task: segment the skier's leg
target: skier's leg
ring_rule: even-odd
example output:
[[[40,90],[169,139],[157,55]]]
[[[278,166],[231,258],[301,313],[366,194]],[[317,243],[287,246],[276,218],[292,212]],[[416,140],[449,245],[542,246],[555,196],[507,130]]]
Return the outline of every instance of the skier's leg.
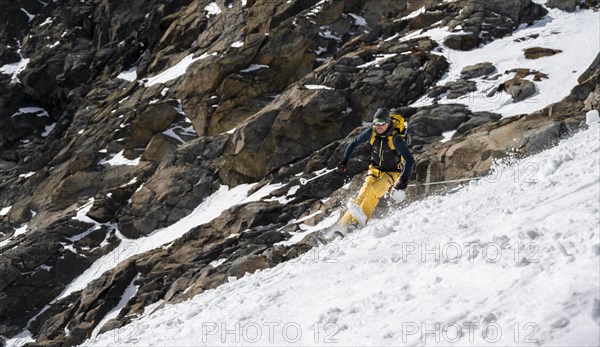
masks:
[[[354,203],[360,206],[368,193],[372,187],[377,181],[377,177],[369,170],[368,174],[356,198],[354,199]]]
[[[354,219],[349,211],[346,211],[346,212],[342,218],[341,219],[339,223],[342,227],[347,227],[352,223],[358,224],[359,223],[355,220]]]
[[[370,188],[377,180],[371,173],[371,169],[369,172],[357,196],[353,201],[359,206],[361,205]],[[350,225],[350,223],[358,224],[358,222],[352,215],[348,210],[346,212],[340,221],[340,225],[345,227]]]
[[[363,200],[360,206],[366,215],[369,221],[381,197],[391,188],[394,183],[398,178],[400,174],[393,172],[388,173],[382,173],[379,179],[374,182],[366,192]]]

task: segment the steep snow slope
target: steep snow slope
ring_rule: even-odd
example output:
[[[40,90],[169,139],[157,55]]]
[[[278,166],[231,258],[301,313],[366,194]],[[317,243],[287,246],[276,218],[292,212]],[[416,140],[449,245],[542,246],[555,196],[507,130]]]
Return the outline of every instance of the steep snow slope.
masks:
[[[499,165],[490,177],[443,196],[434,196],[399,209],[342,240],[313,250],[298,259],[242,278],[201,294],[189,301],[146,314],[121,329],[108,332],[84,344],[89,346],[124,345],[259,345],[449,345],[596,345],[600,343],[599,261],[600,245],[600,126],[596,124],[544,152],[509,165]]]

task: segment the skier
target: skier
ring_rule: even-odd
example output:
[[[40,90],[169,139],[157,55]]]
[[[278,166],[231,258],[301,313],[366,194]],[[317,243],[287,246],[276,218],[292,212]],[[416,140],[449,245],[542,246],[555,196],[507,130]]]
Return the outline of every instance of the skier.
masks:
[[[361,143],[370,143],[372,147],[371,161],[368,172],[363,185],[355,199],[348,203],[348,210],[340,221],[340,225],[345,228],[357,224],[364,226],[371,217],[381,197],[393,186],[392,197],[398,202],[402,201],[405,196],[404,191],[414,168],[415,160],[410,152],[402,135],[406,133],[403,120],[399,122],[391,117],[389,109],[379,108],[373,116],[373,126],[365,130],[354,139],[347,147],[342,160],[338,165],[338,172],[347,173],[347,163],[354,149]],[[403,169],[402,158],[404,158],[405,164]]]

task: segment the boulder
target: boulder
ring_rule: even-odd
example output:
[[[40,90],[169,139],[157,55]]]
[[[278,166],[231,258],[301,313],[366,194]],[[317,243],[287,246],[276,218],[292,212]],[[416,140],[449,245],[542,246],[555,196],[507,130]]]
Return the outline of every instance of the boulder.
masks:
[[[477,2],[484,5],[487,10],[509,17],[515,23],[515,27],[522,23],[531,23],[536,19],[542,17],[547,13],[541,5],[533,3],[531,0],[477,0]]]
[[[476,78],[491,75],[497,71],[494,65],[488,62],[483,62],[485,63],[481,63],[465,67],[461,72],[461,78],[466,79]]]
[[[479,40],[477,36],[469,34],[463,34],[459,35],[448,35],[444,40],[444,45],[452,49],[464,51],[468,51],[478,47],[479,45]]]
[[[472,114],[470,119],[460,125],[456,130],[457,134],[465,133],[470,130],[490,122],[494,122],[499,120],[503,117],[501,115],[489,112],[476,112]]]
[[[580,2],[577,0],[549,0],[546,2],[546,6],[550,8],[557,8],[564,11],[570,12],[574,12],[576,10],[577,4]]]
[[[472,81],[459,80],[454,82],[448,82],[446,86],[449,88],[449,93],[447,97],[449,99],[455,99],[467,94],[470,92],[474,92],[477,91],[476,82]]]
[[[470,112],[466,106],[460,105],[445,104],[443,105],[438,105],[423,107],[415,114],[410,119],[410,132],[416,136],[416,137],[427,138],[439,136],[444,132],[456,129],[458,126],[469,118]]]
[[[445,18],[446,14],[441,11],[437,12],[425,12],[419,15],[414,18],[409,22],[408,27],[411,30],[417,30],[425,28]]]
[[[247,273],[251,274],[258,270],[272,267],[274,264],[265,257],[263,256],[248,256],[240,259],[233,263],[230,269],[227,273],[227,277],[228,276],[239,278],[243,277]]]
[[[551,56],[562,52],[561,50],[557,50],[553,49],[538,47],[533,47],[525,49],[524,48],[524,52],[526,59],[537,59],[542,57]]]
[[[515,68],[517,69],[513,69],[505,71],[505,74],[514,73],[515,73],[515,77],[520,78],[524,78],[530,75],[534,76],[533,80],[536,81],[540,81],[543,79],[548,79],[549,77],[548,75],[539,71],[530,69],[522,68]]]
[[[503,83],[503,89],[512,96],[514,102],[518,102],[523,100],[531,96],[537,92],[536,88],[534,83],[530,81],[518,78],[514,78]]]
[[[449,99],[455,99],[467,94],[471,92],[477,91],[476,84],[474,81],[459,80],[446,83],[444,86],[437,86],[430,89],[427,95],[432,98],[439,99],[443,94],[447,93],[446,98]]]

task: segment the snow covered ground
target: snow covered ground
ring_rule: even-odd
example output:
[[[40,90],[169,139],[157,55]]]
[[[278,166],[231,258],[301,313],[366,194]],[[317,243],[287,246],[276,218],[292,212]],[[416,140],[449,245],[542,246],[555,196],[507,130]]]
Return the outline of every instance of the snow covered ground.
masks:
[[[481,78],[472,79],[477,83],[477,91],[456,99],[441,98],[440,103],[458,103],[467,105],[473,112],[484,111],[494,112],[506,116],[531,113],[561,100],[568,95],[571,89],[577,85],[577,78],[589,67],[600,51],[600,14],[591,10],[582,10],[570,13],[555,9],[549,9],[549,14],[530,27],[522,27],[510,36],[497,40],[470,51],[459,51],[448,48],[443,43],[444,38],[453,33],[449,32],[447,27],[433,29],[423,33],[419,31],[401,38],[402,41],[428,36],[437,42],[443,49],[442,53],[450,64],[449,73],[436,84],[442,86],[449,82],[458,80],[463,67],[485,62],[490,62],[495,66],[500,77],[496,80],[488,80]],[[487,94],[501,83],[514,77],[515,73],[505,74],[505,71],[518,68],[531,69],[547,74],[549,78],[535,83],[538,91],[531,97],[520,102],[514,102],[509,94],[502,92],[488,98]],[[562,50],[562,53],[532,60],[526,59],[523,49],[538,47]],[[425,96],[409,106],[418,107],[432,104],[433,99]],[[532,75],[524,79],[532,80]]]
[[[510,165],[499,165],[489,177],[442,196],[434,196],[399,209],[341,240],[316,248],[293,261],[238,279],[203,293],[188,301],[146,314],[123,328],[105,333],[83,344],[87,346],[128,345],[140,346],[245,345],[324,345],[337,346],[360,345],[553,345],[598,345],[600,341],[599,261],[600,243],[600,125],[595,124],[555,147]]]

